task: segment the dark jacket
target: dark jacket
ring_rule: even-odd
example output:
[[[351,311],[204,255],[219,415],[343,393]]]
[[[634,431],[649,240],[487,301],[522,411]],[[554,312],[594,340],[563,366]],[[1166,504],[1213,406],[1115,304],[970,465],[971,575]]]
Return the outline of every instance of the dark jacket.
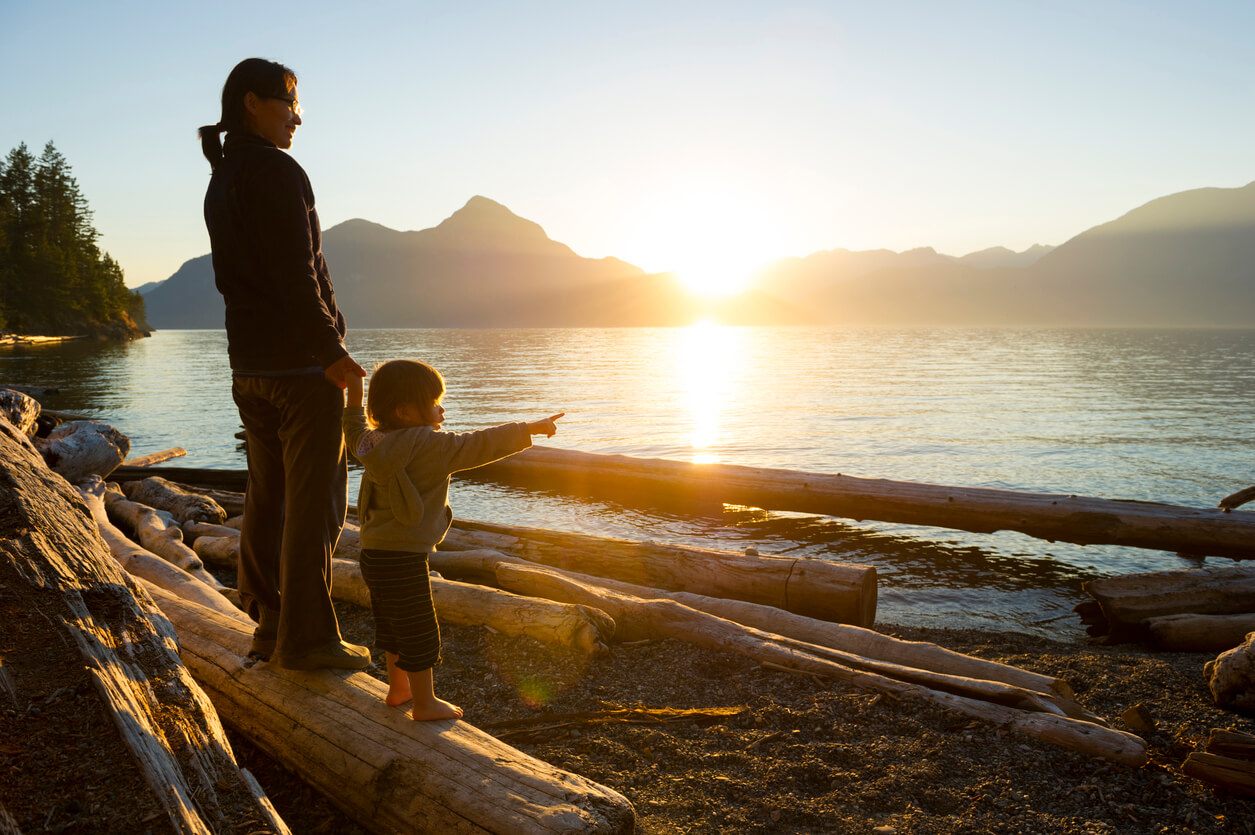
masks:
[[[216,285],[225,299],[229,357],[233,372],[291,372],[298,369],[325,368],[347,354],[343,344],[345,321],[337,306],[327,265],[321,250],[321,232],[309,179],[295,160],[268,140],[248,133],[229,133],[224,143],[224,158],[213,173],[205,198],[204,212],[211,243]]]

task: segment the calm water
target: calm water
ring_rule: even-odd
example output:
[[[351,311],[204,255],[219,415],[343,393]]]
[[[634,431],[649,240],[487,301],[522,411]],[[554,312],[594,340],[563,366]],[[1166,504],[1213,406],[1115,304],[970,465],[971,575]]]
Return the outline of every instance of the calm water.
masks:
[[[687,329],[363,330],[350,334],[349,349],[364,367],[394,357],[420,357],[447,376],[447,429],[463,430],[566,411],[560,433],[546,444],[579,450],[754,465],[938,483],[1150,500],[1203,507],[1255,482],[1255,331],[1088,330],[885,330],[696,327]],[[1083,634],[1071,607],[1081,599],[1080,581],[1103,574],[1185,567],[1180,557],[1160,552],[1047,543],[1016,534],[988,535],[726,508],[721,515],[694,516],[655,508],[626,507],[493,485],[455,482],[454,509],[460,517],[638,538],[872,563],[880,573],[880,623],[1010,628],[1065,638]],[[133,456],[183,445],[188,466],[244,467],[221,331],[167,331],[129,345],[0,349],[0,382],[57,386],[61,393],[44,398],[44,407],[94,415],[130,435]]]

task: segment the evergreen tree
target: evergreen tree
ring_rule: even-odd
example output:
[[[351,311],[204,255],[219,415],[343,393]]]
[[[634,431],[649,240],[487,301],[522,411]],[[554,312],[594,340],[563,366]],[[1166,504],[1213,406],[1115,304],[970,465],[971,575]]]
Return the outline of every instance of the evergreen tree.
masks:
[[[98,234],[91,222],[91,211],[63,155],[49,141],[37,161],[22,143],[0,165],[0,327],[7,326],[24,333],[72,334],[83,333],[129,337],[144,327],[143,299],[126,288],[121,266],[97,245]]]

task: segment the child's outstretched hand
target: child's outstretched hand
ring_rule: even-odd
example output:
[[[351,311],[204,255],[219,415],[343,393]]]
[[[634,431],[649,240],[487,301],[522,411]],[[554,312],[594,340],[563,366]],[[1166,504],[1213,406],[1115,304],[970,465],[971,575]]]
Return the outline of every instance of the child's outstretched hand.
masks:
[[[347,405],[350,407],[359,407],[363,405],[363,378],[351,373],[346,379],[346,385]]]
[[[556,421],[564,416],[565,413],[559,413],[542,420],[532,422],[528,424],[528,430],[531,435],[545,435],[550,438],[557,432]]]

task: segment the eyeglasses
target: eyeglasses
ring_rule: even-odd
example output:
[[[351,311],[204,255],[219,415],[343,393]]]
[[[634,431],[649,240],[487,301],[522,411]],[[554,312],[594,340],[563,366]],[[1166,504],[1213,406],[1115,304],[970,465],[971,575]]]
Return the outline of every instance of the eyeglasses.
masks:
[[[302,115],[302,110],[300,104],[295,98],[291,98],[284,96],[267,96],[266,98],[277,100],[285,102],[292,113],[298,116]]]

